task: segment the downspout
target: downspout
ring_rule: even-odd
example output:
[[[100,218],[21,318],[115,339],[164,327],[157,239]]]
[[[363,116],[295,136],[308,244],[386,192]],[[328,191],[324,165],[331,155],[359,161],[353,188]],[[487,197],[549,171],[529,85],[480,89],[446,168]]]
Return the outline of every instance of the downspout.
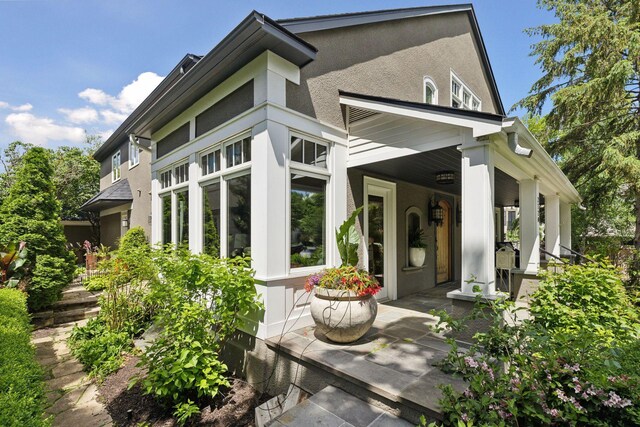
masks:
[[[518,136],[517,132],[511,132],[507,133],[508,145],[511,150],[516,154],[527,158],[531,158],[534,150],[526,148],[518,144]]]

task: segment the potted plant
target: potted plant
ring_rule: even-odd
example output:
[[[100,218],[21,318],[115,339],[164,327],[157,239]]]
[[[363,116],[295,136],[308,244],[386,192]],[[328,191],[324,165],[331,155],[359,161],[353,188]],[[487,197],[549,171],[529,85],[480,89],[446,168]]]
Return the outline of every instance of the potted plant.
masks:
[[[416,267],[420,267],[424,265],[426,254],[426,244],[424,240],[424,233],[423,229],[419,228],[415,228],[409,232],[409,262],[411,266]]]
[[[87,272],[95,270],[97,266],[97,248],[94,248],[89,240],[85,240],[83,244],[83,248],[85,251],[85,267]]]
[[[377,302],[374,296],[381,288],[376,279],[367,272],[357,268],[358,258],[358,249],[360,237],[355,227],[356,216],[361,212],[362,207],[353,212],[351,216],[342,224],[336,232],[337,243],[342,262],[342,266],[335,268],[329,268],[308,277],[305,286],[306,291],[315,293],[310,308],[312,317],[316,325],[316,330],[326,336],[331,341],[345,343],[356,341],[368,331],[373,323],[377,314]]]

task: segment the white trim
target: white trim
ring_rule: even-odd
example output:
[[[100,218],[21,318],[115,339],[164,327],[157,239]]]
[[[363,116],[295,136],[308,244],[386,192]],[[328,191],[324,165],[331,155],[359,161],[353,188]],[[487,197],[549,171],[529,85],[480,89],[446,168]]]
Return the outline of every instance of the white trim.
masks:
[[[426,96],[426,86],[430,86],[432,90],[432,101],[430,104],[436,105],[439,103],[438,90],[437,86],[434,81],[430,76],[426,75],[423,78],[423,102],[427,103]]]
[[[131,141],[129,141],[129,148],[128,146],[129,152],[128,150],[129,159],[128,164],[129,162],[129,169],[131,169],[137,166],[140,162],[140,148],[138,144],[134,143]],[[134,163],[132,160],[134,156],[131,155],[135,152],[136,153],[136,157],[135,155],[137,161]],[[132,148],[136,148],[133,151]]]
[[[363,179],[364,208],[363,213],[364,217],[363,236],[364,244],[363,249],[364,259],[363,261],[365,269],[368,269],[369,260],[368,257],[368,199],[370,194],[380,196],[385,198],[384,227],[384,269],[385,289],[388,295],[380,296],[382,300],[388,299],[393,300],[397,299],[397,232],[396,209],[396,183],[373,178],[365,175]]]

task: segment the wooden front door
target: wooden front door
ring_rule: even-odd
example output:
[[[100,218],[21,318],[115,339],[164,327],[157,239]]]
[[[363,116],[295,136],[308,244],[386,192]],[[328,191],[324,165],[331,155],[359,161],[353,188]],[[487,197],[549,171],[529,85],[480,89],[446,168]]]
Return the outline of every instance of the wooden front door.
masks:
[[[451,280],[451,206],[447,201],[441,200],[438,205],[443,209],[443,221],[441,225],[436,227],[436,282],[439,283],[443,283]]]

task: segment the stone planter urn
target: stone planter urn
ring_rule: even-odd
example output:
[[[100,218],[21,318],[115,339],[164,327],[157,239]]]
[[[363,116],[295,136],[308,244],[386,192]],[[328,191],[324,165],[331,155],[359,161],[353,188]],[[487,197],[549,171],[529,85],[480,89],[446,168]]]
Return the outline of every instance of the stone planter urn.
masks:
[[[424,265],[426,254],[426,249],[422,248],[410,247],[409,250],[409,262],[411,266],[416,267],[420,267]]]
[[[349,343],[358,340],[369,330],[373,323],[377,314],[377,301],[373,295],[359,296],[349,291],[316,287],[315,294],[310,306],[311,314],[315,322],[317,330],[325,335],[329,340],[339,343]]]

